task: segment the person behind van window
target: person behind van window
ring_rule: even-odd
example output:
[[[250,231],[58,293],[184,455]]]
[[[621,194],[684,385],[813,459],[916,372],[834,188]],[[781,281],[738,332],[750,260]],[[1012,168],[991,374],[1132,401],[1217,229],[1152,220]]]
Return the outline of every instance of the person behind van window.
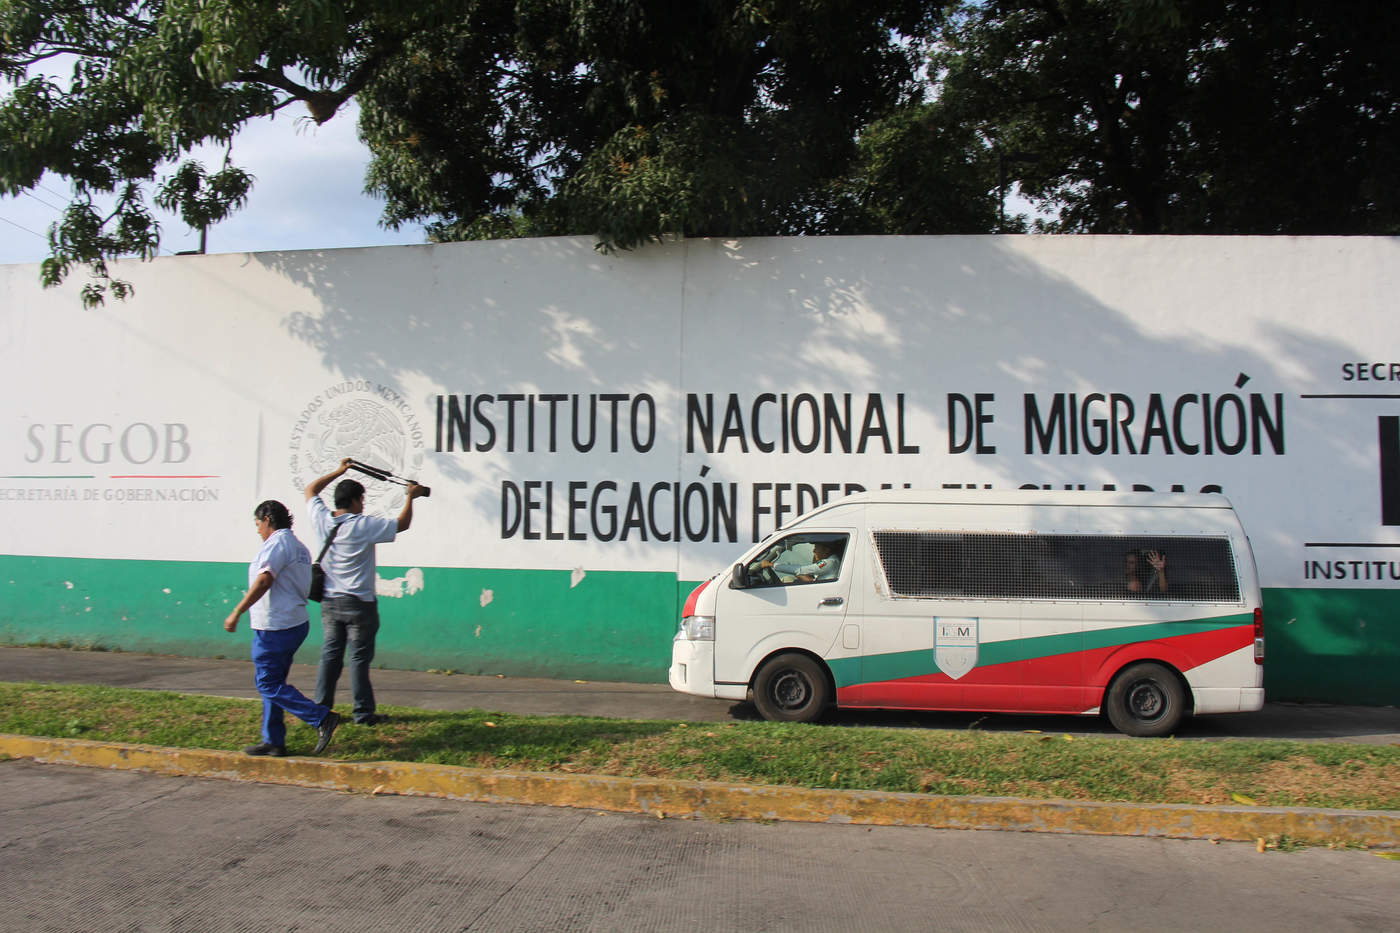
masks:
[[[361,725],[374,725],[384,720],[377,712],[369,672],[380,622],[376,592],[377,571],[376,544],[394,541],[397,534],[408,530],[413,520],[413,500],[425,494],[425,488],[413,482],[407,486],[407,498],[396,519],[363,515],[365,488],[356,480],[341,480],[334,489],[335,512],[330,511],[320,497],[321,491],[350,468],[351,460],[347,458],[333,471],[313,481],[305,489],[310,517],[322,542],[335,525],[339,528],[324,559],[325,585],[321,614],[324,640],[315,693],[316,702],[331,707],[347,648],[354,721]]]
[[[795,577],[798,582],[823,582],[838,579],[841,561],[835,545],[828,541],[815,541],[813,545],[813,559],[811,563],[801,564],[764,560],[760,566],[771,569],[780,574]]]
[[[1167,581],[1165,573],[1166,556],[1157,550],[1143,550],[1131,549],[1124,554],[1124,585],[1129,594],[1148,595],[1152,594],[1163,595],[1167,593]],[[1152,569],[1151,577],[1144,583],[1141,573],[1141,566],[1144,561]],[[1140,553],[1143,561],[1139,560]]]
[[[776,545],[758,561],[757,567],[772,570],[775,566],[794,567],[808,564],[814,562],[812,541],[800,537],[787,540]],[[793,575],[789,572],[781,574],[773,570],[773,576],[785,584],[795,582]]]

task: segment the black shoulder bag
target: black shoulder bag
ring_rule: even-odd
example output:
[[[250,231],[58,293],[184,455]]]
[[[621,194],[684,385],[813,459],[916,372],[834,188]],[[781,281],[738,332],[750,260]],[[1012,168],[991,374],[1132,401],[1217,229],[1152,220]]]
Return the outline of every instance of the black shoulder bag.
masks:
[[[331,532],[327,537],[321,552],[312,566],[311,579],[307,599],[311,601],[321,602],[324,594],[325,576],[321,562],[325,557],[334,538],[340,527],[339,523],[333,525]]]

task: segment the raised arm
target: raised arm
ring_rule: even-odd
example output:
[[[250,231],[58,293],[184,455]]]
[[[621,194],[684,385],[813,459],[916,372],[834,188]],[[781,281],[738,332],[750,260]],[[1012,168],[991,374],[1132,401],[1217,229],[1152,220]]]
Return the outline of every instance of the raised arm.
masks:
[[[1160,593],[1166,594],[1167,590],[1167,579],[1165,570],[1166,564],[1166,556],[1156,551],[1148,551],[1147,559],[1154,571],[1156,585]]]
[[[413,515],[413,500],[424,494],[424,487],[411,482],[407,487],[407,496],[397,520],[397,532],[402,532],[408,530],[412,523]]]
[[[344,458],[336,469],[325,475],[314,480],[305,487],[305,497],[307,501],[318,496],[330,483],[344,474],[350,468],[351,458]]]

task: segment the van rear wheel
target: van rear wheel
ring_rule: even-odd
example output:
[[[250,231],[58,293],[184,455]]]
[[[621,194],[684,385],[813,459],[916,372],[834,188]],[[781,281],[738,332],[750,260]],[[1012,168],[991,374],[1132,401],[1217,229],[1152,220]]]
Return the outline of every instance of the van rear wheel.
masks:
[[[1154,737],[1166,735],[1175,731],[1183,719],[1185,708],[1185,694],[1181,683],[1174,673],[1160,664],[1144,662],[1126,667],[1111,684],[1106,699],[1106,709],[1109,720],[1119,731],[1131,736]]]
[[[772,721],[797,722],[811,722],[820,717],[830,701],[830,690],[825,673],[818,664],[806,655],[791,653],[777,656],[763,665],[754,680],[755,705],[763,718]]]

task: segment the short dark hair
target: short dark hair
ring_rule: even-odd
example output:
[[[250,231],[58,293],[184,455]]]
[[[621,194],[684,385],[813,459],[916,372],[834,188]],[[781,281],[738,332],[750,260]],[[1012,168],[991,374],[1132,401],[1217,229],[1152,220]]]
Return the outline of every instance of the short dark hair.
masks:
[[[365,491],[364,486],[356,480],[348,479],[339,482],[334,491],[334,504],[337,509],[346,509],[357,499],[363,498]]]
[[[275,530],[290,529],[293,521],[291,514],[284,504],[276,500],[266,500],[255,506],[254,515],[256,520],[270,519]]]

